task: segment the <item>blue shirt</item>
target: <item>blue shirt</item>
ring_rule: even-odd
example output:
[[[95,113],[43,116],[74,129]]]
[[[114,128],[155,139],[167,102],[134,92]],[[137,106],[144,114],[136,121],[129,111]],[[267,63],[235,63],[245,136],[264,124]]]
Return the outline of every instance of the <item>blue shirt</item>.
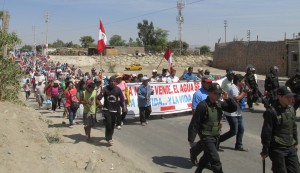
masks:
[[[195,107],[197,107],[199,103],[203,101],[207,98],[208,94],[207,90],[206,90],[202,87],[193,94],[192,107],[193,110],[197,108]]]
[[[151,106],[150,96],[151,94],[151,88],[149,84],[146,86],[142,84],[142,85],[139,86],[138,91],[138,107],[146,107]]]
[[[183,78],[186,79],[194,80],[196,77],[196,75],[195,74],[191,74],[191,76],[189,73],[185,73],[187,74],[184,74]]]

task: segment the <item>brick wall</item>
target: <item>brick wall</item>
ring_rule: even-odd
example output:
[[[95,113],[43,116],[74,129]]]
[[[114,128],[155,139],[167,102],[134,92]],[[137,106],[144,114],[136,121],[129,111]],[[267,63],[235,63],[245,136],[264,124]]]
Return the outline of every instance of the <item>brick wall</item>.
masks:
[[[246,71],[246,65],[251,64],[256,68],[256,73],[261,74],[266,74],[269,70],[271,66],[275,65],[279,67],[279,76],[287,76],[287,60],[286,45],[284,41],[273,42],[269,42],[255,41],[251,42],[235,41],[237,42],[232,42],[224,44],[224,43],[215,45],[215,50],[213,60],[213,67],[218,68],[225,69],[230,68],[237,71]]]

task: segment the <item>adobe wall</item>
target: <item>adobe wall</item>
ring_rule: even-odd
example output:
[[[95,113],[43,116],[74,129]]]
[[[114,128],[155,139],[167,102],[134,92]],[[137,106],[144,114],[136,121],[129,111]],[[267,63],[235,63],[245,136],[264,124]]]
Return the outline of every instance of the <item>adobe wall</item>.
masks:
[[[267,42],[257,41],[249,42],[235,41],[237,42],[232,42],[224,44],[215,44],[215,50],[213,60],[213,67],[218,68],[225,69],[230,68],[237,71],[246,71],[246,65],[251,64],[256,68],[256,73],[261,74],[266,74],[269,70],[271,66],[275,65],[279,67],[279,76],[287,76],[287,56],[286,45],[284,41],[272,42]]]

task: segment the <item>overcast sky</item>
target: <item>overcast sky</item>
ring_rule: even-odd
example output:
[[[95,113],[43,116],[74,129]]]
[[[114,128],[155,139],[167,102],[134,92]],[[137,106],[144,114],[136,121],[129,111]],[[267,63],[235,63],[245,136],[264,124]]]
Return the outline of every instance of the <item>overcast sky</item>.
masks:
[[[137,23],[142,22],[143,19],[153,22],[154,26],[169,31],[169,41],[178,39],[178,25],[176,21],[176,16],[178,15],[177,4],[177,0],[0,0],[0,7],[4,10],[8,10],[11,16],[9,30],[16,32],[25,44],[33,44],[34,40],[33,25],[36,29],[36,44],[45,43],[45,13],[49,12],[49,28],[48,37],[50,43],[58,39],[68,42],[78,43],[81,36],[90,35],[97,41],[98,36],[99,18],[102,19],[108,38],[114,35],[119,35],[128,42],[129,38],[137,39]],[[186,0],[186,5],[182,12],[184,17],[183,32],[183,41],[185,41],[192,47],[196,46],[209,45],[213,50],[216,43],[220,37],[223,43],[225,38],[224,20],[227,20],[227,42],[232,41],[234,37],[240,40],[247,40],[247,30],[250,30],[250,36],[251,40],[256,40],[257,36],[260,41],[272,41],[283,40],[286,32],[287,38],[292,38],[294,33],[300,32],[300,0],[238,0]]]

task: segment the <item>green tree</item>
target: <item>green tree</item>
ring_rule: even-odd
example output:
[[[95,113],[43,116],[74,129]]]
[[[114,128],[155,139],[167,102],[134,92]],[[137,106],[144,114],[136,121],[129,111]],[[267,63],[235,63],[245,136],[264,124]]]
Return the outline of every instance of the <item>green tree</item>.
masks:
[[[211,53],[210,48],[209,46],[205,45],[203,46],[201,46],[200,49],[200,54],[202,55],[206,55],[210,53]]]
[[[62,40],[58,39],[56,41],[51,44],[47,45],[52,48],[57,48],[64,47],[65,44]]]
[[[21,53],[22,52],[31,51],[32,50],[32,46],[30,45],[24,45],[24,46],[20,48]]]
[[[178,40],[175,40],[168,43],[168,44],[171,49],[179,49],[180,48],[179,44],[180,45]],[[189,44],[183,41],[182,44],[182,48],[183,50],[187,50],[189,48]]]
[[[155,33],[154,27],[152,22],[149,24],[148,20],[143,20],[143,22],[142,23],[138,23],[137,28],[139,30],[138,33],[139,40],[142,42],[146,50],[152,49],[151,48],[152,44],[153,46]]]
[[[109,43],[109,45],[114,46],[125,46],[126,45],[125,40],[122,40],[122,37],[118,35],[114,35],[110,38]]]
[[[41,45],[37,45],[36,48],[37,53],[38,52],[42,52],[42,46]]]
[[[137,38],[136,37],[136,42],[135,40],[134,42],[132,38],[129,38],[128,46],[133,47],[142,47],[143,45],[141,41]]]
[[[90,36],[82,36],[80,39],[81,45],[82,47],[87,48],[92,46],[95,40]]]
[[[167,48],[168,44],[168,40],[167,39],[168,35],[168,31],[164,30],[160,28],[156,28],[158,29],[155,29],[154,41],[154,45],[152,45],[154,51],[159,52],[163,51]]]
[[[22,77],[22,70],[19,65],[14,62],[9,58],[4,58],[1,54],[0,59],[0,63],[2,63],[0,66],[0,99],[1,101],[5,100],[12,101],[17,101],[20,89],[20,83],[19,83]],[[0,47],[2,51],[3,45],[7,45],[8,48],[12,48],[14,46],[18,44],[21,44],[21,41],[15,33],[7,33],[0,30]]]

